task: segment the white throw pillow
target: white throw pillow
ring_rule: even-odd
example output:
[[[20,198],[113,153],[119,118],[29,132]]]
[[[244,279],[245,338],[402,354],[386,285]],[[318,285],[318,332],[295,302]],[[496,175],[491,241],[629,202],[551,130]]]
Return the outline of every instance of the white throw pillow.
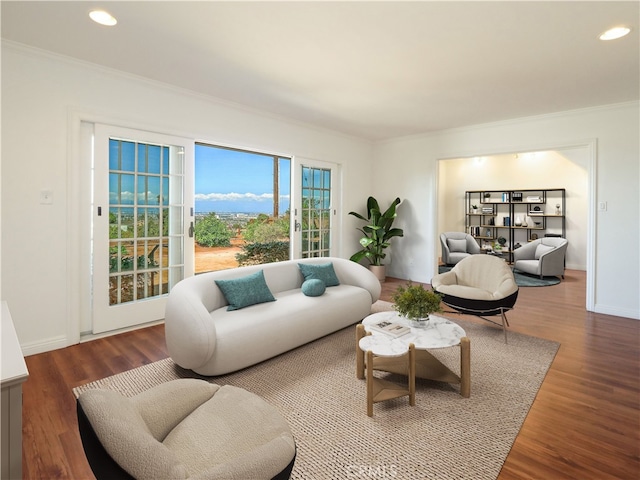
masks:
[[[455,252],[461,252],[466,253],[466,239],[447,239],[447,244],[449,248],[450,252],[454,253]]]
[[[542,255],[550,251],[555,249],[555,247],[541,244],[539,244],[536,248],[536,249],[534,257],[538,261]]]

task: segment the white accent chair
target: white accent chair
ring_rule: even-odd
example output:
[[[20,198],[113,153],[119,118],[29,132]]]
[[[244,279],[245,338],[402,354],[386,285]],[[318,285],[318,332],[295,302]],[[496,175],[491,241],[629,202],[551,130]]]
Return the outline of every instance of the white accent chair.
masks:
[[[462,260],[447,272],[435,275],[431,281],[432,289],[442,295],[442,302],[462,314],[473,315],[502,327],[504,333],[505,343],[507,343],[507,328],[509,324],[505,313],[514,307],[519,290],[512,271],[508,264],[503,260],[491,255],[473,255]],[[502,318],[500,323],[485,317],[498,315]]]
[[[568,246],[568,242],[565,238],[553,237],[545,237],[534,241],[514,250],[514,269],[526,273],[539,276],[541,279],[545,276],[561,276],[564,280],[565,258],[566,250]]]
[[[98,480],[134,479],[143,480],[170,479],[260,479],[286,480],[290,478],[296,455],[296,444],[286,420],[275,407],[253,393],[231,385],[218,386],[199,379],[179,379],[162,383],[131,397],[106,389],[87,390],[77,398],[78,425],[84,450],[91,469]]]
[[[455,265],[461,260],[471,255],[481,253],[480,247],[475,239],[469,234],[462,232],[446,232],[439,235],[442,248],[442,262],[447,265]]]

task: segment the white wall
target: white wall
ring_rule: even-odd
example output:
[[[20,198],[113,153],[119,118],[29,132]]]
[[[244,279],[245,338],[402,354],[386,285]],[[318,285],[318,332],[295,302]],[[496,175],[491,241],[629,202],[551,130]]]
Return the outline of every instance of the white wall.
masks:
[[[593,269],[588,274],[588,284],[593,286],[593,310],[602,313],[640,319],[640,233],[639,224],[640,198],[639,190],[640,176],[639,103],[628,103],[477,126],[397,139],[376,144],[374,148],[375,177],[381,179],[376,188],[379,196],[389,198],[399,195],[406,200],[399,212],[398,226],[405,228],[405,237],[395,240],[393,261],[388,269],[389,275],[425,282],[429,282],[437,268],[438,247],[437,198],[437,166],[440,159],[480,156],[505,153],[594,147],[594,164],[588,167],[590,176],[587,212],[593,232],[592,250],[587,249],[587,265],[592,261]],[[597,202],[607,202],[607,211],[596,211]]]
[[[566,237],[569,241],[566,258],[566,266],[570,269],[586,270],[587,254],[587,224],[588,188],[586,147],[562,151],[521,152],[516,156],[511,154],[443,160],[439,161],[438,196],[438,232],[453,231],[465,231],[465,190],[511,190],[565,188],[566,192]],[[561,233],[561,220],[548,219],[548,233]],[[546,208],[549,213],[554,212],[557,199],[548,198]],[[525,231],[516,231],[516,241],[526,242]],[[498,216],[497,224],[501,226],[502,222]]]
[[[80,257],[88,254],[88,247],[80,239],[86,238],[87,232],[69,230],[78,225],[85,225],[90,209],[83,201],[89,180],[77,171],[86,172],[89,158],[76,158],[79,147],[79,118],[109,119],[124,126],[140,128],[228,145],[337,163],[342,165],[343,183],[350,186],[344,190],[338,224],[347,223],[338,246],[341,257],[348,257],[356,250],[358,234],[351,219],[344,212],[361,209],[369,192],[372,143],[333,132],[311,128],[172,88],[3,42],[2,49],[2,238],[2,298],[8,301],[23,351],[30,354],[62,347],[78,341],[81,317],[89,314],[87,300],[77,293],[87,288],[79,280],[88,276]],[[40,190],[53,191],[53,205],[40,204]]]

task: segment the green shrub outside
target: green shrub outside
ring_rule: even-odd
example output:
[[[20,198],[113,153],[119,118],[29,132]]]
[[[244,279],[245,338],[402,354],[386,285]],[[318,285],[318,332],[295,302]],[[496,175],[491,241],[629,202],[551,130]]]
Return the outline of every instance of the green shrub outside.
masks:
[[[243,237],[246,242],[253,243],[266,243],[273,242],[289,238],[289,216],[287,215],[275,219],[265,214],[260,214],[257,218],[253,219],[247,223],[243,233]]]
[[[212,212],[195,224],[195,240],[199,245],[209,247],[226,247],[231,246],[231,239],[234,235],[234,233],[223,221],[216,217],[216,213]]]
[[[289,241],[273,241],[273,242],[245,244],[242,248],[243,252],[235,255],[238,262],[239,266],[257,265],[262,264],[283,261],[289,259]]]

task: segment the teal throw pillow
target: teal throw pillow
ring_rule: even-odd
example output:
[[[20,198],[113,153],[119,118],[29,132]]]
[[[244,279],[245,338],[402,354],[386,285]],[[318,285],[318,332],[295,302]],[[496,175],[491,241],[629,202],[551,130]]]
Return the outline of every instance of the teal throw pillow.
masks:
[[[215,280],[215,282],[222,292],[229,305],[227,311],[236,310],[253,305],[267,302],[276,301],[269,289],[264,278],[263,269],[247,276],[235,279],[221,280]]]
[[[304,281],[302,285],[302,291],[306,296],[315,297],[323,295],[326,289],[325,285],[323,281],[318,279],[310,279]]]
[[[322,280],[326,287],[336,286],[340,284],[333,267],[333,263],[320,264],[308,264],[300,263],[298,264],[305,280],[316,279]]]

